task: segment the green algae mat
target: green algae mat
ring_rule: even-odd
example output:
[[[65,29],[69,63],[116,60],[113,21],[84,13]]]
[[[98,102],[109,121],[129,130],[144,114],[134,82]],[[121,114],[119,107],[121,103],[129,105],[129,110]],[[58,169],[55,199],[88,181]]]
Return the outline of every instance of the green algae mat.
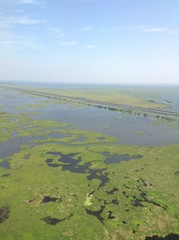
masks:
[[[0,132],[0,144],[9,143],[9,150],[13,147],[11,143],[17,145],[13,152],[0,159],[0,187],[1,191],[0,204],[0,240],[35,240],[48,239],[52,240],[63,239],[80,239],[97,239],[120,239],[143,240],[153,236],[164,237],[168,235],[178,236],[179,232],[179,166],[178,162],[179,148],[178,144],[161,147],[145,147],[117,145],[114,138],[98,133],[77,129],[65,123],[43,120],[35,120],[22,114],[13,114],[1,113]],[[11,141],[15,137],[17,141]]]

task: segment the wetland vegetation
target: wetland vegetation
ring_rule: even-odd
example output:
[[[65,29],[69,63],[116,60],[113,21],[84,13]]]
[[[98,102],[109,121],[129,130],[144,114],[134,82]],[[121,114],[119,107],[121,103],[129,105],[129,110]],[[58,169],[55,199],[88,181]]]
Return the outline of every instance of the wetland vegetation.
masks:
[[[80,105],[73,105],[66,102],[59,102],[43,97],[27,94],[10,89],[0,88],[0,121],[0,186],[1,190],[0,207],[0,239],[6,240],[69,239],[143,240],[148,239],[178,239],[179,235],[179,165],[178,161],[179,151],[179,139],[178,118],[171,122],[166,119],[159,118],[152,116],[144,116],[128,113],[114,112],[109,109],[103,109]],[[152,107],[172,108],[172,90],[168,89],[167,102],[166,106],[159,92],[147,92],[143,89],[138,89],[138,93],[131,88],[119,90],[95,89],[85,89],[85,96],[93,99],[105,97],[111,101],[122,101],[129,104],[133,102],[139,106]],[[83,90],[73,89],[61,90],[65,95],[82,97]],[[139,97],[139,93],[143,96],[143,100]]]

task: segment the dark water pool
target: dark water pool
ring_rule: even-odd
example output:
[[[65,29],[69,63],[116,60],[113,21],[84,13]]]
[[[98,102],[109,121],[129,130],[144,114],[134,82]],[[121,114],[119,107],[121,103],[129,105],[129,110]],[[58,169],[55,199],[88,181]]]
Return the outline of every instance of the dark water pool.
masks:
[[[164,237],[160,237],[156,235],[151,237],[146,237],[145,240],[179,240],[179,235],[178,234],[174,234],[172,233]]]
[[[135,155],[121,154],[122,155],[116,154],[111,154],[108,152],[103,152],[102,154],[107,158],[104,161],[104,163],[108,164],[119,163],[122,161],[128,161],[132,159],[139,159],[143,157],[142,155],[138,154],[139,155]]]
[[[73,173],[76,173],[87,174],[86,178],[89,180],[92,180],[97,179],[101,182],[98,187],[99,188],[103,187],[104,186],[109,182],[108,173],[105,168],[98,169],[94,169],[90,168],[90,167],[92,163],[91,162],[83,163],[85,164],[81,165],[82,160],[80,156],[75,159],[73,158],[75,157],[79,154],[78,153],[68,154],[63,154],[59,152],[46,152],[47,156],[51,155],[51,158],[47,158],[46,161],[47,165],[50,167],[61,167],[61,169],[65,171],[69,171]],[[56,160],[53,160],[53,156],[59,156],[59,159],[57,160],[58,164],[57,162],[56,164]]]

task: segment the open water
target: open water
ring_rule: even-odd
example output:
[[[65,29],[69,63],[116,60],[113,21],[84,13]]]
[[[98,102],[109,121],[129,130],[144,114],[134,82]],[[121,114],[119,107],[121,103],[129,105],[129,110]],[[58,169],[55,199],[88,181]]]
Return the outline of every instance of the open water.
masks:
[[[12,113],[31,112],[36,112],[37,114],[30,116],[35,119],[46,120],[54,120],[62,122],[66,122],[74,125],[79,129],[84,129],[109,135],[117,138],[117,144],[146,146],[158,146],[167,145],[179,142],[179,130],[171,126],[167,126],[163,124],[157,124],[155,119],[153,117],[140,115],[134,115],[127,113],[123,113],[116,111],[112,111],[91,106],[85,106],[83,105],[74,107],[70,104],[62,104],[58,102],[55,102],[45,97],[34,96],[10,90],[1,90],[0,101],[1,111]],[[9,153],[18,151],[21,144],[23,144],[23,138],[19,142],[18,135],[14,133],[12,139],[4,143],[0,143],[0,157],[5,157],[9,155]],[[36,108],[24,107],[27,104],[40,104],[44,102],[44,107],[35,109]],[[178,107],[178,102],[179,98],[176,96],[172,96],[173,100],[172,105]],[[24,140],[24,144],[30,144],[33,139],[29,138]]]

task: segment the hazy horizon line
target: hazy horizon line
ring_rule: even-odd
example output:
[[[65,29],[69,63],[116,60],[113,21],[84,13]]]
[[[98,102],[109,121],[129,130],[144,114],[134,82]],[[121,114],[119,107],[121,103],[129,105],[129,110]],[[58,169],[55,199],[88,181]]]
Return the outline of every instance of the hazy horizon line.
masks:
[[[179,83],[152,83],[154,82],[150,83],[149,82],[145,83],[129,83],[131,82],[124,83],[120,82],[122,83],[110,82],[112,83],[102,82],[97,82],[99,83],[91,82],[64,82],[50,81],[52,82],[46,81],[27,81],[9,80],[0,80],[0,84],[33,84],[37,85],[40,84],[57,85],[96,85],[100,86],[107,85],[113,85],[118,86],[123,85],[127,86],[136,85],[134,86],[138,85],[143,86],[141,85],[148,86],[167,86],[179,86]]]

